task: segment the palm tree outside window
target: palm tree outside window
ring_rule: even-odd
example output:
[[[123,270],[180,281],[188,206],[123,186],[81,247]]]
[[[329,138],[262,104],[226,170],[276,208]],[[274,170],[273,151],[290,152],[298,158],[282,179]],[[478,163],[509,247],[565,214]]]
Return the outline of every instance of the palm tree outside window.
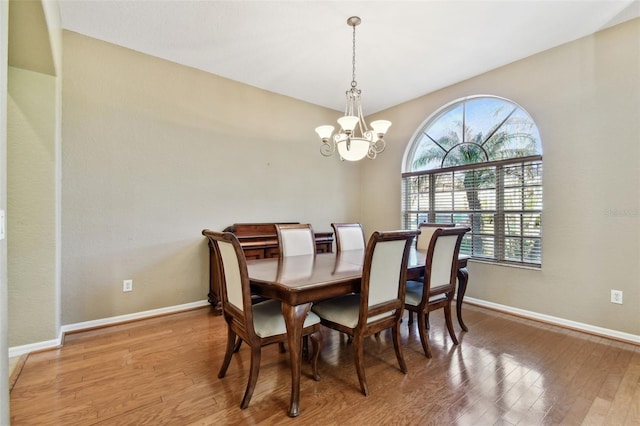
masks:
[[[541,267],[542,215],[542,147],[539,132],[532,118],[522,107],[504,98],[483,95],[464,98],[444,106],[425,121],[414,135],[405,153],[402,178],[403,189],[402,206],[403,228],[415,230],[420,222],[451,222],[471,227],[471,232],[466,235],[460,251],[476,259],[508,264],[516,264]]]

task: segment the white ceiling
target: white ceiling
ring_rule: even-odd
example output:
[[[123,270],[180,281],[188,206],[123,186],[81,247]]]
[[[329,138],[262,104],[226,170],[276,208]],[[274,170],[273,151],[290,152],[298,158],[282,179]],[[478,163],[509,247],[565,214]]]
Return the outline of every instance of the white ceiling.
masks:
[[[349,16],[356,15],[363,19],[356,31],[356,80],[363,95],[364,114],[373,113],[542,51],[593,33],[615,24],[640,16],[640,0],[543,0],[531,1],[509,0],[335,1],[291,0],[287,1],[101,0],[59,0],[63,28],[141,52],[206,71],[270,91],[338,110],[344,109],[344,94],[351,82],[352,28],[345,23]]]

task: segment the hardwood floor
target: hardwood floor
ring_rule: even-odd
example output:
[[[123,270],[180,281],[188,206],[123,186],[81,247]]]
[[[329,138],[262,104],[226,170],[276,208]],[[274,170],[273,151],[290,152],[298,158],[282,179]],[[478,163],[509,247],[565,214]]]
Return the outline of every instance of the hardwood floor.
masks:
[[[405,424],[508,425],[562,424],[566,425],[640,425],[640,347],[465,305],[465,321],[471,331],[464,333],[456,326],[461,346],[451,345],[441,313],[432,314],[430,336],[434,359],[424,358],[415,323],[409,328],[405,317],[401,332],[409,374],[403,375],[398,368],[389,332],[383,332],[379,339],[366,339],[365,360],[370,396],[360,394],[351,345],[342,334],[323,328],[324,343],[320,363],[321,382],[312,381],[309,363],[304,364],[301,385],[301,415],[293,420],[286,416],[290,392],[288,354],[279,353],[277,344],[263,348],[260,374],[253,398],[246,411],[239,408],[248,375],[250,355],[246,344],[235,356],[224,379],[216,378],[224,352],[226,329],[222,317],[214,316],[207,308],[69,335],[63,348],[29,355],[10,394],[11,425],[166,425],[256,424],[341,425]]]

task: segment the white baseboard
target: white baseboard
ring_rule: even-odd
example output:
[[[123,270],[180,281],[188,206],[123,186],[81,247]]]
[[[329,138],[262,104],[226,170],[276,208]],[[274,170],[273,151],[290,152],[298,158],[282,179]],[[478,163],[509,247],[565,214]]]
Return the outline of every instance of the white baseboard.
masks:
[[[112,325],[119,323],[142,319],[155,316],[179,312],[209,305],[207,301],[201,301],[141,312],[96,320],[62,326],[57,339],[9,348],[9,357],[16,357],[30,352],[56,348],[62,344],[65,333]],[[636,344],[640,344],[640,336],[604,328],[525,310],[469,297],[465,297],[464,302],[474,305],[555,325],[562,327]]]
[[[8,350],[8,357],[11,358],[20,356],[31,352],[38,351],[46,349],[52,349],[60,346],[61,339],[60,338],[56,339],[50,340],[14,347],[10,347]]]
[[[123,315],[61,326],[58,338],[56,339],[19,346],[9,348],[8,355],[10,358],[36,351],[51,349],[58,347],[62,344],[65,333],[78,331],[118,324],[119,323],[137,320],[155,316],[179,312],[206,306],[210,304],[205,300],[194,302],[130,314]]]
[[[611,338],[617,340],[636,344],[640,344],[640,336],[586,324],[548,315],[525,310],[469,297],[465,297],[463,302],[510,314],[543,322],[574,330],[580,331],[591,334]]]

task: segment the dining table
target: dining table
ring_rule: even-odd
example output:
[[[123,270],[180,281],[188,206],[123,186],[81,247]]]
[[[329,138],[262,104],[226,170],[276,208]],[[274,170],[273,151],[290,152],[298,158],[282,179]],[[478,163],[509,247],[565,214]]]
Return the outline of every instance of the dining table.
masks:
[[[288,415],[293,418],[300,414],[300,386],[302,351],[302,331],[304,322],[314,302],[359,291],[361,281],[365,250],[348,250],[344,251],[295,256],[247,260],[247,268],[252,292],[257,295],[280,300],[287,331],[288,344],[291,372],[291,394]],[[468,329],[462,320],[461,307],[468,281],[467,262],[468,256],[461,255],[458,259],[458,282],[456,308],[459,324],[466,332]],[[426,252],[418,250],[412,247],[409,255],[406,280],[419,279],[424,275]]]

